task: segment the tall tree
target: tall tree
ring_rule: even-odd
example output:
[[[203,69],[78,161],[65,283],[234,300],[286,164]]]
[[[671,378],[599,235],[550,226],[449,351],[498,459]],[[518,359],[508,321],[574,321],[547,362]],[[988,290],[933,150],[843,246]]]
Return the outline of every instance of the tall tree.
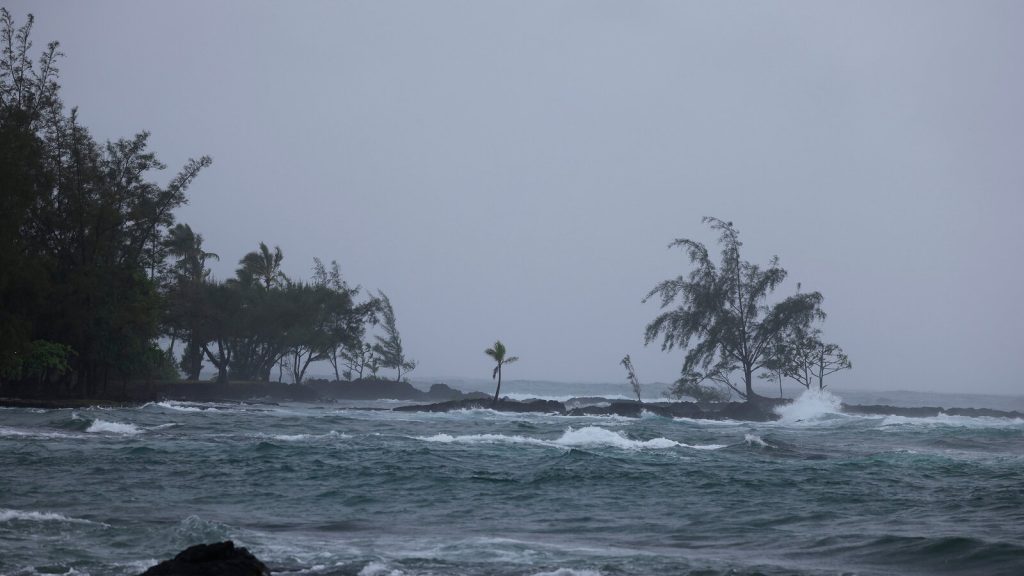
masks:
[[[384,336],[376,335],[377,343],[374,347],[374,351],[380,359],[380,364],[386,368],[391,368],[397,371],[396,381],[401,381],[403,371],[408,372],[412,371],[417,365],[414,360],[406,358],[400,334],[398,330],[395,314],[389,298],[382,292],[378,291],[381,320],[381,327],[384,332]]]
[[[690,274],[661,282],[646,295],[643,302],[659,296],[662,312],[645,329],[645,343],[649,344],[662,336],[662,350],[687,349],[681,376],[674,389],[677,393],[708,380],[723,385],[749,402],[759,398],[753,390],[753,375],[769,361],[780,336],[796,326],[806,326],[820,314],[821,295],[816,292],[800,293],[773,304],[768,304],[768,295],[786,279],[787,272],[778,265],[778,257],[773,257],[765,268],[741,259],[739,233],[731,223],[706,216],[702,221],[719,233],[720,263],[715,266],[704,244],[688,239],[676,239],[668,247],[683,247],[694,267]],[[738,384],[732,380],[732,373],[740,371],[742,381]]]
[[[497,379],[496,391],[492,402],[492,406],[496,406],[499,398],[501,385],[502,371],[503,366],[516,362],[520,359],[515,356],[507,357],[506,354],[507,353],[505,345],[498,339],[492,347],[483,351],[497,363],[492,373],[492,379]]]
[[[269,381],[273,367],[287,351],[289,335],[299,322],[294,309],[294,294],[289,294],[288,289],[291,283],[281,269],[283,254],[278,246],[272,251],[261,241],[258,250],[246,254],[239,262],[235,278],[227,282],[230,288],[238,293],[243,313],[238,320],[233,335],[225,343],[231,350],[230,378],[240,380]]]
[[[18,262],[0,262],[0,324],[0,362],[26,342],[40,340],[62,344],[74,351],[70,373],[84,395],[94,395],[111,379],[145,375],[152,366],[161,300],[153,280],[155,270],[163,264],[163,237],[174,222],[173,211],[186,202],[185,192],[200,171],[211,162],[207,156],[191,161],[165,186],[151,181],[152,174],[166,168],[148,148],[148,133],[142,132],[133,137],[99,144],[79,122],[74,108],[67,114],[59,96],[57,61],[60,55],[57,43],[51,43],[35,63],[30,57],[32,19],[18,29],[6,9],[0,9],[0,164],[15,169],[2,177],[5,195],[2,227],[6,244],[9,236],[18,238],[13,247]]]
[[[328,268],[319,258],[314,258],[313,284],[331,293],[329,301],[334,303],[325,319],[324,329],[329,336],[326,340],[328,345],[324,357],[333,367],[336,380],[340,380],[341,374],[339,364],[347,366],[349,372],[356,371],[361,379],[368,356],[370,345],[363,342],[367,324],[376,325],[381,302],[372,296],[366,302],[356,303],[361,287],[349,287],[342,277],[338,263],[333,260]]]
[[[202,369],[203,347],[208,341],[202,341],[204,334],[199,328],[199,315],[203,313],[202,308],[203,283],[208,282],[210,271],[205,264],[209,259],[219,260],[219,255],[204,250],[202,235],[195,233],[188,224],[178,224],[170,229],[164,241],[164,247],[168,256],[175,259],[166,289],[166,303],[163,322],[166,331],[171,338],[168,350],[173,352],[175,340],[180,336],[186,342],[179,365],[189,380],[197,380]]]

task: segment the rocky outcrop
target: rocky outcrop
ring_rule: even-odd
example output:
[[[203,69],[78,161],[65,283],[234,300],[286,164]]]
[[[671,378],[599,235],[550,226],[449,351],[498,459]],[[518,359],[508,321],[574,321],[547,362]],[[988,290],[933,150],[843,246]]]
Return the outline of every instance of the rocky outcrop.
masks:
[[[730,419],[753,421],[763,421],[778,420],[778,415],[773,411],[777,402],[702,404],[690,402],[674,402],[640,403],[632,401],[607,401],[585,406],[581,406],[568,410],[563,403],[549,400],[514,401],[504,397],[496,405],[492,405],[491,400],[475,399],[459,400],[423,405],[413,405],[397,407],[392,410],[407,412],[444,412],[473,409],[492,409],[504,412],[525,413],[529,412],[575,416],[605,416],[640,417],[646,412],[659,416],[671,418]]]
[[[379,400],[386,399],[412,401],[443,401],[488,398],[486,394],[477,392],[467,394],[441,383],[433,384],[427,392],[423,391],[406,382],[387,380],[364,379],[352,381],[338,381],[310,380],[306,384],[324,399],[335,400]]]
[[[886,405],[854,405],[842,404],[842,411],[849,414],[874,415],[891,415],[909,417],[934,417],[940,414],[955,416],[980,417],[1015,418],[1024,418],[1024,414],[1018,411],[1007,411],[984,408],[956,408],[928,407],[901,407]]]
[[[304,384],[299,385],[277,382],[247,382],[243,381],[224,383],[201,381],[162,382],[155,389],[158,397],[163,399],[200,402],[241,401],[256,399],[275,401],[293,401],[312,402],[320,399],[319,394],[312,388]]]
[[[271,571],[245,548],[237,547],[231,541],[209,544],[202,544],[190,547],[178,554],[173,559],[162,562],[144,572],[141,576],[267,576]]]
[[[503,398],[493,405],[491,399],[472,399],[456,400],[425,405],[413,405],[396,407],[392,410],[407,412],[445,412],[461,410],[486,409],[493,409],[497,411],[520,413],[529,413],[566,414],[565,405],[560,402],[549,400],[533,400],[521,402]]]

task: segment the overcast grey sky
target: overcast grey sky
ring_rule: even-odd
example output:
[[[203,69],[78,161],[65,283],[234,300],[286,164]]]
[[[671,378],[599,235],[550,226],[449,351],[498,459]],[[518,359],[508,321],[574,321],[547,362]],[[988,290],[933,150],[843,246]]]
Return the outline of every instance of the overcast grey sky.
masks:
[[[423,377],[490,377],[484,349],[499,337],[520,360],[507,377],[577,382],[622,381],[621,356],[631,352],[642,381],[676,379],[683,354],[643,348],[642,329],[659,311],[640,299],[656,282],[689,270],[684,255],[665,246],[679,236],[714,242],[700,217],[711,214],[737,224],[749,259],[759,263],[778,253],[793,282],[826,295],[826,336],[846,348],[856,369],[835,379],[838,386],[1021,393],[1024,176],[1024,1],[780,2],[479,2],[6,2],[20,22],[30,10],[37,16],[36,45],[56,38],[67,55],[61,66],[65,100],[101,140],[150,130],[152,147],[174,170],[191,156],[211,154],[215,164],[199,177],[179,218],[204,235],[219,278],[231,276],[239,258],[262,241],[282,247],[288,275],[308,278],[313,256],[338,260],[348,281],[390,294],[407,349]]]

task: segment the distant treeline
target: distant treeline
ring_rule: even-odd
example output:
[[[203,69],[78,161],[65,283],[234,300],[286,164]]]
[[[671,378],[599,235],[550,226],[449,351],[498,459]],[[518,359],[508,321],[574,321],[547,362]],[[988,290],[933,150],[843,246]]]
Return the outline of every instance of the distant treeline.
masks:
[[[399,377],[416,365],[405,357],[391,304],[382,292],[358,302],[359,288],[348,287],[334,262],[326,266],[316,259],[311,282],[292,282],[281,272],[282,252],[263,245],[240,260],[235,279],[213,282],[205,262],[218,256],[203,249],[202,236],[175,221],[175,210],[187,202],[187,187],[212,160],[206,155],[189,161],[165,187],[150,180],[152,173],[166,168],[148,147],[146,131],[126,139],[98,143],[79,122],[77,109],[66,110],[59,93],[59,45],[52,41],[37,57],[31,54],[32,17],[19,27],[6,9],[0,8],[0,269],[0,384],[36,382],[42,389],[90,397],[107,393],[108,383],[140,379],[198,378],[205,358],[218,370],[218,379],[270,380],[274,367],[300,382],[312,361],[330,360],[337,378],[375,376],[380,368],[393,367]],[[380,322],[384,332],[373,345],[363,341],[368,326]]]

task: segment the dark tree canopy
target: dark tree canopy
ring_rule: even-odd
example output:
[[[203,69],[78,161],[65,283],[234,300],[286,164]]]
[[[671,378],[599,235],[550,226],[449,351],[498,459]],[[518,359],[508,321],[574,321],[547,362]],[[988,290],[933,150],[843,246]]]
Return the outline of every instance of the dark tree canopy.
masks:
[[[31,57],[32,16],[19,28],[7,10],[0,8],[0,186],[3,190],[0,215],[0,379],[16,379],[26,362],[32,364],[37,353],[67,350],[68,377],[79,393],[94,394],[111,379],[145,378],[158,372],[164,356],[155,345],[162,311],[158,278],[164,267],[166,235],[174,223],[174,210],[186,202],[186,190],[200,171],[212,162],[206,156],[191,161],[164,186],[150,179],[165,167],[148,148],[148,133],[99,144],[79,122],[76,109],[66,112],[60,97],[57,62],[61,54],[57,43],[50,43],[35,62]],[[33,346],[31,342],[51,342],[62,346]]]
[[[205,360],[217,370],[217,380],[269,380],[273,367],[289,365],[293,381],[300,382],[313,361],[336,358],[339,350],[365,350],[362,340],[367,323],[374,323],[379,306],[376,299],[356,303],[359,289],[346,285],[335,262],[328,268],[316,259],[312,283],[293,282],[282,272],[283,252],[264,243],[241,258],[235,277],[223,283],[211,279],[207,263],[220,257],[205,248],[202,235],[175,219],[175,210],[187,202],[186,191],[201,170],[211,164],[209,156],[191,160],[164,185],[152,180],[165,167],[148,147],[148,132],[100,144],[78,120],[77,110],[65,111],[58,81],[59,45],[53,42],[33,61],[31,40],[32,16],[19,28],[8,11],[0,7],[0,384],[36,382],[43,392],[56,393],[55,385],[64,384],[62,392],[90,397],[105,394],[108,380],[176,378],[179,367],[189,379],[198,379]],[[408,371],[415,364],[405,359],[389,302],[384,348],[388,362],[398,357],[397,369]],[[361,364],[375,371],[375,360]]]
[[[796,327],[805,326],[822,314],[820,307],[823,298],[818,292],[799,293],[772,304],[768,303],[768,297],[787,277],[774,256],[765,268],[741,259],[739,233],[731,223],[707,216],[702,221],[719,233],[720,259],[716,266],[704,244],[688,239],[677,239],[668,246],[685,249],[693,268],[689,274],[661,282],[646,295],[644,302],[657,297],[663,310],[646,328],[644,341],[648,344],[660,338],[663,350],[686,349],[681,377],[673,390],[679,395],[690,395],[687,391],[700,390],[706,381],[726,387],[748,401],[758,398],[753,389],[753,374],[772,360],[776,344],[783,335]],[[735,382],[732,375],[740,373],[740,383]]]

